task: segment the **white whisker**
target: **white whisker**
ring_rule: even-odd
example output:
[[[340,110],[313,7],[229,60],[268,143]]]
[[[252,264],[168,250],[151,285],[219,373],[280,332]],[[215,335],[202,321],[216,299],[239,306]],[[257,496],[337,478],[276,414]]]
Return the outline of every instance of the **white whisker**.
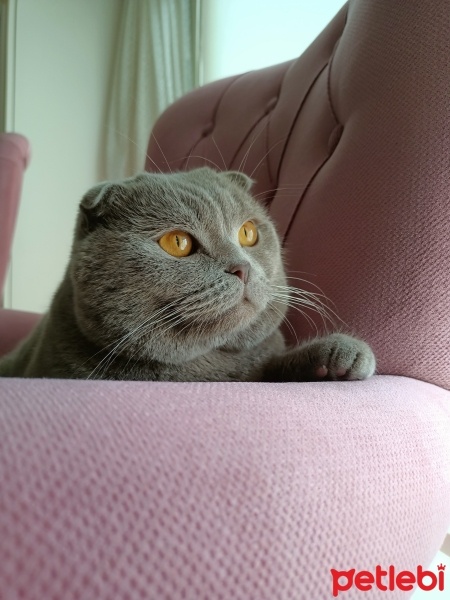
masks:
[[[211,138],[214,144],[218,151],[223,163],[225,171],[229,170],[228,169],[222,153],[219,148],[213,136],[211,134]]]
[[[111,351],[103,358],[90,374],[87,379],[91,378],[94,373],[101,367],[104,362],[118,350],[120,346],[124,345],[129,339],[133,335],[137,332],[147,324],[153,325],[157,325],[159,321],[153,321],[156,317],[160,316],[163,312],[167,310],[177,303],[175,301],[163,307],[151,315],[134,329],[123,336],[117,341],[110,344],[100,351],[100,352],[111,346],[111,345],[115,344]],[[108,364],[104,365],[105,369],[109,367],[111,363],[109,361]],[[162,317],[161,320],[163,320],[167,317]],[[97,352],[94,356],[99,353]]]
[[[283,315],[283,313],[277,308],[272,304],[271,305],[272,309],[281,317],[283,322],[287,322],[286,323],[289,329],[293,334],[296,340],[298,346],[299,342],[297,334],[294,327],[293,326],[290,321],[287,317],[287,315]],[[282,304],[284,304],[284,303],[277,300],[275,301],[278,302]]]
[[[171,174],[172,172],[172,170],[166,157],[156,137],[152,131],[151,136],[155,141],[166,163],[170,172]]]
[[[299,186],[295,186],[295,188],[284,187],[268,189],[260,192],[257,194],[252,195],[254,199],[258,199],[261,196],[263,196],[267,194],[272,194],[282,192],[292,192],[289,194],[281,194],[279,195],[285,197],[289,196],[296,197],[299,195],[294,193],[296,188],[300,191],[301,188]]]
[[[181,160],[184,158],[189,158],[187,159],[193,158],[197,158],[202,160],[211,164],[215,167],[217,171],[222,171],[222,169],[212,160],[202,156],[198,155],[190,155],[187,157],[183,157],[179,160]]]
[[[249,146],[249,147],[245,153],[238,168],[238,171],[243,172],[245,165],[250,154],[250,152],[253,146],[261,134],[262,132],[266,130],[267,124],[265,124],[254,137]]]
[[[272,146],[263,156],[257,164],[250,175],[250,178],[252,178],[254,174],[257,170],[261,164],[274,148],[278,145],[283,142],[283,139],[280,140],[274,144]]]
[[[282,297],[274,296],[277,301],[301,313],[308,322],[310,326],[314,326],[317,332],[317,327],[315,323],[311,317],[300,308],[300,306],[305,306],[300,304],[292,303],[288,297]],[[313,307],[307,307],[312,310],[313,310]]]

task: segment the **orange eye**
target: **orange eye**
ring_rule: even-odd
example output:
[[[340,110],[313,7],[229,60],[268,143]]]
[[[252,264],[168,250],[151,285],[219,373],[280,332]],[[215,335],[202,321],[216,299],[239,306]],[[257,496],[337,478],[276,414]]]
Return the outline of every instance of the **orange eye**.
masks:
[[[164,251],[173,256],[178,257],[186,257],[191,253],[193,244],[192,241],[192,237],[187,233],[179,230],[175,230],[166,234],[159,239],[159,244]]]
[[[239,241],[242,246],[251,246],[255,245],[258,239],[258,234],[256,225],[251,221],[246,221],[241,227],[239,231]]]

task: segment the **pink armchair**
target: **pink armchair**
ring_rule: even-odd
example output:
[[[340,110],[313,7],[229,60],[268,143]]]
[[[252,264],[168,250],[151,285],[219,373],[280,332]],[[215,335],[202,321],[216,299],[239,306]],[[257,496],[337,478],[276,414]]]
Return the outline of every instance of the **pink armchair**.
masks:
[[[19,341],[26,335],[41,316],[21,311],[1,310],[3,293],[14,229],[19,204],[23,175],[30,158],[30,149],[28,141],[24,136],[8,133],[10,134],[0,134],[0,356],[12,350]]]
[[[0,134],[0,217],[0,297],[3,291],[9,258],[9,253],[12,240],[19,202],[23,175],[29,160],[30,151],[28,142],[25,137],[17,134]]]
[[[377,564],[390,573],[428,567],[450,525],[450,362],[449,175],[450,143],[448,45],[450,22],[447,0],[351,0],[299,60],[214,83],[183,97],[161,116],[150,141],[146,169],[186,169],[213,162],[219,168],[241,168],[256,179],[255,191],[274,217],[284,240],[289,273],[321,287],[349,328],[369,341],[377,353],[380,374],[365,382],[289,384],[200,383],[192,384],[0,379],[0,597],[86,599],[305,600],[333,598],[333,590],[346,598],[361,598],[361,579],[350,570],[375,572]],[[313,329],[295,312],[289,316],[299,335],[310,336]],[[411,596],[394,580],[391,598]],[[369,575],[370,597],[386,597]],[[0,327],[0,340],[10,314],[4,310]],[[348,573],[339,579],[332,569]],[[437,565],[429,567],[438,581]]]

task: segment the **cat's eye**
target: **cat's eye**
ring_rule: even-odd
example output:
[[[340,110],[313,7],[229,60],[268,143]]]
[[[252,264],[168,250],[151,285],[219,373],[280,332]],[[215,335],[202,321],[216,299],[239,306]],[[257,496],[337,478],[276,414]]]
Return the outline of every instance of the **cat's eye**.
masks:
[[[175,257],[185,257],[191,254],[193,246],[193,241],[191,236],[187,233],[180,230],[175,230],[164,235],[159,239],[159,244],[164,251]]]
[[[251,246],[255,245],[258,239],[258,234],[256,225],[251,221],[246,221],[241,227],[239,231],[239,241],[242,246]]]

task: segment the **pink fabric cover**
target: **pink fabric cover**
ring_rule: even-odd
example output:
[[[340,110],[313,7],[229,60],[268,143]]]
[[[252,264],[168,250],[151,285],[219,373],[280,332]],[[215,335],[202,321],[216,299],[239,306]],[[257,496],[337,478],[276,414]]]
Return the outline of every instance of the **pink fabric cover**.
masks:
[[[379,376],[362,383],[276,384],[187,384],[29,380],[0,380],[0,597],[4,600],[23,598],[30,600],[164,600],[320,600],[332,597],[330,569],[374,569],[376,564],[410,570],[428,565],[443,539],[450,517],[450,435],[450,393],[430,384],[399,377]],[[339,596],[358,600],[363,594],[355,589]],[[387,593],[376,590],[364,594],[371,598],[385,598]],[[396,591],[387,596],[406,600],[410,594]]]
[[[17,214],[24,171],[29,161],[30,148],[27,139],[19,134],[7,133],[0,133],[0,304],[9,260],[9,256]]]
[[[291,276],[303,277],[321,287],[350,329],[371,342],[377,356],[379,373],[407,375],[450,388],[450,179],[449,46],[450,12],[447,0],[352,0],[298,60],[214,83],[181,99],[164,114],[156,126],[149,147],[148,170],[186,169],[205,164],[242,170],[256,179],[255,191],[267,204],[285,241],[286,256]],[[289,317],[297,332],[308,338],[314,331],[300,314],[293,312]]]
[[[374,569],[376,564],[410,570],[428,565],[443,540],[450,521],[450,391],[449,332],[449,201],[448,36],[450,15],[446,0],[353,0],[299,60],[218,82],[183,98],[163,115],[154,132],[171,168],[191,168],[212,160],[221,168],[240,168],[257,179],[255,190],[267,204],[285,240],[290,274],[320,284],[351,328],[374,344],[381,372],[411,377],[378,376],[360,383],[276,384],[182,384],[0,379],[0,600],[186,599],[191,600],[319,600],[332,597],[330,569]],[[151,138],[147,168],[169,170],[156,142]],[[294,314],[290,318],[302,335],[311,335],[306,323]],[[0,352],[5,349],[6,310],[0,321]],[[9,322],[19,338],[27,330]],[[343,598],[361,598],[361,592],[348,591]],[[367,597],[385,598],[387,594],[373,590]],[[407,599],[408,592],[392,593],[388,597]]]

